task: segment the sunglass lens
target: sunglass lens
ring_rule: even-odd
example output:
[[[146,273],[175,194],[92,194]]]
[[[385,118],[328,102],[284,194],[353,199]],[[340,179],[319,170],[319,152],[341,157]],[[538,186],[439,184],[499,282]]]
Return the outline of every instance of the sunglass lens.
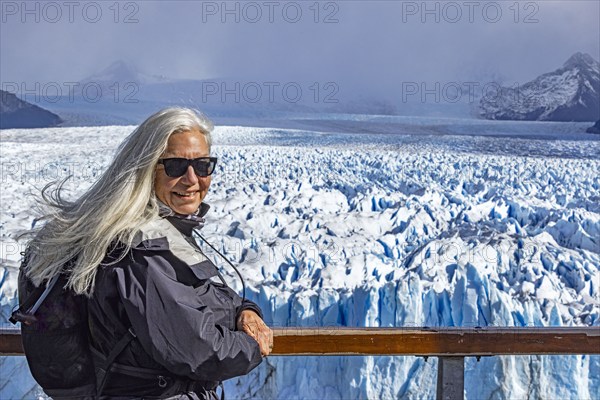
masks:
[[[185,174],[188,166],[188,163],[186,159],[178,159],[168,159],[164,160],[164,164],[165,172],[169,177],[179,177]]]
[[[194,169],[196,174],[199,176],[203,177],[211,175],[213,173],[215,165],[215,162],[211,160],[195,160],[193,164]]]

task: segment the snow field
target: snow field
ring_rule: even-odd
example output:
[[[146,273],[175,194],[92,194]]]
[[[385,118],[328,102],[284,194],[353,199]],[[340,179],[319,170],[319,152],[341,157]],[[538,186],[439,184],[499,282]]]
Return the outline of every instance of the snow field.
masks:
[[[493,326],[599,325],[599,264],[598,161],[457,154],[445,151],[368,151],[341,149],[235,147],[223,149],[223,158],[233,151],[243,164],[234,172],[236,161],[224,163],[222,183],[215,177],[211,199],[217,196],[204,233],[212,237],[240,264],[250,287],[256,288],[251,297],[263,306],[266,318],[276,326],[328,325],[361,326]],[[244,384],[245,378],[229,385],[249,397],[280,398],[421,398],[434,396],[435,361],[407,358],[297,358],[271,358],[269,367],[276,370],[263,390]],[[530,357],[491,358],[467,363],[467,398],[597,398],[599,357]],[[345,376],[358,368],[355,376],[332,385],[322,370],[343,371]],[[310,381],[296,370],[313,370]]]
[[[555,141],[547,146],[561,157],[526,157],[517,155],[539,145],[535,140],[455,137],[456,149],[451,138],[412,138],[374,135],[310,134],[277,129],[224,127],[216,129],[213,152],[220,159],[207,200],[211,207],[202,235],[237,264],[246,280],[247,296],[260,304],[271,326],[517,326],[600,325],[600,188],[598,146],[595,142]],[[2,199],[1,223],[2,251],[0,306],[4,321],[13,305],[19,255],[12,236],[32,223],[35,198],[28,195],[52,180],[75,174],[67,185],[74,195],[83,191],[109,163],[114,151],[132,127],[104,127],[13,131],[2,131]],[[321,399],[376,398],[433,398],[435,391],[436,360],[408,357],[271,357],[249,376],[226,382],[228,397]],[[466,361],[466,398],[597,398],[600,387],[600,356],[541,357],[493,357]],[[8,357],[1,359],[3,393],[12,398],[30,398],[35,391],[22,358]],[[224,268],[229,284],[241,291],[238,277],[207,248],[207,255]],[[541,147],[532,154],[550,154]],[[490,155],[495,143],[500,152]]]

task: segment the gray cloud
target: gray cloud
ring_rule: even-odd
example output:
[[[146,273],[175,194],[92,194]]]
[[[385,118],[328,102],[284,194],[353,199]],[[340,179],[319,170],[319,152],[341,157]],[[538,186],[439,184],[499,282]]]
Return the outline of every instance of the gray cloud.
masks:
[[[405,81],[431,81],[484,80],[499,75],[510,81],[523,82],[558,67],[575,51],[587,52],[600,59],[599,1],[472,2],[340,1],[319,3],[318,14],[313,1],[281,2],[211,2],[189,1],[162,2],[152,1],[119,3],[118,16],[112,2],[95,2],[102,9],[102,18],[91,24],[93,2],[80,2],[70,22],[63,2],[54,2],[62,7],[63,16],[53,23],[44,20],[53,18],[54,14],[43,15],[43,2],[28,2],[31,10],[38,3],[40,22],[33,21],[35,16],[6,6],[15,4],[20,8],[22,3],[2,1],[0,72],[2,81],[74,81],[95,73],[120,58],[132,62],[145,72],[177,78],[204,78],[225,77],[253,80],[296,80],[335,81],[347,92],[370,95],[393,92]],[[239,23],[235,21],[236,13],[224,13],[223,4],[231,10],[238,6]],[[301,8],[302,16],[293,24],[297,10]],[[138,22],[125,23],[127,17]],[[338,22],[325,23],[327,17]],[[82,13],[87,4],[88,16]]]

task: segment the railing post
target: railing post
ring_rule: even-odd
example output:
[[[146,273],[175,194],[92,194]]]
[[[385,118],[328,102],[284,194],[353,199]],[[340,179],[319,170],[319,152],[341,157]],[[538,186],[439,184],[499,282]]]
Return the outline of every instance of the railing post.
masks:
[[[437,388],[436,400],[464,400],[464,356],[439,356],[438,361]]]

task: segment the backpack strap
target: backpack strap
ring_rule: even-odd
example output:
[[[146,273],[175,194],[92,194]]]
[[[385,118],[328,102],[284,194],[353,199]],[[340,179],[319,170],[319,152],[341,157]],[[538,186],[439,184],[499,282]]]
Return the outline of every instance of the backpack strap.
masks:
[[[48,283],[45,288],[41,285],[36,287],[29,297],[20,305],[18,309],[12,312],[9,321],[14,324],[20,322],[29,325],[37,321],[35,314],[43,302],[54,287],[58,279],[60,274],[56,274]]]
[[[96,373],[97,385],[97,393],[99,397],[106,383],[106,376],[109,371],[111,366],[117,357],[127,346],[136,336],[131,327],[125,334],[117,343],[111,350],[105,359],[102,354],[92,347],[90,347],[95,355],[102,360],[102,364]]]

